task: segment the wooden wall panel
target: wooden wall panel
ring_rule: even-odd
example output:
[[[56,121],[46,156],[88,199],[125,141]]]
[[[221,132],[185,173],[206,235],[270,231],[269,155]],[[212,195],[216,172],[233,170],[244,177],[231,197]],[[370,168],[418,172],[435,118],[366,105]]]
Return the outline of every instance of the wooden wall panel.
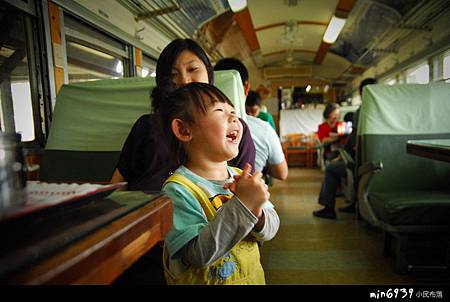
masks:
[[[48,5],[50,24],[50,28],[52,44],[53,43],[61,44],[61,37],[60,24],[59,7],[55,4],[49,0]]]
[[[235,19],[239,26],[248,44],[251,51],[254,51],[260,49],[260,46],[258,41],[253,23],[248,8],[245,9],[239,12],[235,13]]]
[[[57,95],[64,82],[64,69],[61,62],[62,58],[61,32],[59,7],[54,3],[48,0],[48,6],[50,26],[51,39],[52,45],[54,66],[55,88]]]

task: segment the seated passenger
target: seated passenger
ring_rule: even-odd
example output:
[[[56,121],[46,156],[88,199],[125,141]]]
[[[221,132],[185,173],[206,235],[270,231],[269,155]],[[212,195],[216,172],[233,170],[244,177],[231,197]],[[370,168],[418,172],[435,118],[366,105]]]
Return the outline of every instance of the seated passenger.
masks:
[[[288,172],[288,168],[279,138],[274,129],[266,122],[247,114],[247,122],[256,148],[255,167],[255,171],[264,171],[264,175],[269,175],[278,179],[283,180],[287,178]],[[260,103],[260,98],[259,93],[250,90],[250,85],[248,79],[248,70],[242,62],[234,58],[226,58],[221,60],[215,65],[214,70],[234,70],[239,71],[244,88],[244,92],[247,98],[246,101],[246,109],[248,102],[253,103]]]
[[[265,111],[264,112],[260,96],[259,98],[251,98],[249,101],[247,98],[246,105],[246,111],[248,115],[256,117],[260,119],[269,123],[274,130],[276,130],[275,124],[272,115],[268,112]]]
[[[325,120],[318,128],[318,137],[324,147],[323,155],[326,163],[336,158],[339,154],[338,148],[345,142],[344,138],[339,136],[338,131],[338,127],[343,126],[343,123],[338,121],[339,116],[340,114],[339,105],[335,103],[328,103],[323,113],[323,117]]]
[[[255,166],[255,170],[267,172],[267,174],[275,178],[282,180],[287,179],[288,170],[287,163],[282,148],[280,140],[276,132],[269,124],[269,123],[250,115],[247,116],[247,121],[256,149]],[[259,94],[255,91],[250,90],[246,100],[246,103],[255,99],[260,99]]]
[[[332,219],[336,218],[335,208],[336,194],[342,178],[346,177],[346,164],[342,158],[338,157],[336,160],[327,165],[323,182],[321,188],[318,200],[319,203],[325,207],[321,210],[313,211],[313,215],[317,217]],[[355,159],[356,141],[358,131],[357,127],[359,116],[359,107],[352,118],[353,129],[343,148],[353,159]],[[374,78],[367,78],[360,83],[359,92],[362,97],[362,89],[367,85],[378,83]],[[351,213],[355,212],[355,204],[353,203],[339,210],[342,212]],[[355,169],[357,168],[355,164]]]
[[[118,163],[111,180],[112,183],[127,181],[129,190],[137,190],[160,191],[164,181],[170,174],[178,168],[179,164],[176,157],[171,156],[168,142],[166,141],[165,134],[168,130],[163,128],[159,111],[160,107],[166,96],[177,88],[193,82],[213,83],[213,68],[204,50],[194,41],[190,39],[176,39],[167,45],[161,53],[156,66],[156,86],[152,92],[152,105],[153,113],[141,116],[133,126],[124,144]],[[116,283],[135,284],[165,284],[162,266],[162,249],[160,245],[156,245],[153,249],[142,257],[118,279]],[[239,152],[236,157],[230,160],[230,165],[243,168],[249,163],[254,167],[255,147],[246,123],[239,119],[243,127],[243,137],[239,144]]]

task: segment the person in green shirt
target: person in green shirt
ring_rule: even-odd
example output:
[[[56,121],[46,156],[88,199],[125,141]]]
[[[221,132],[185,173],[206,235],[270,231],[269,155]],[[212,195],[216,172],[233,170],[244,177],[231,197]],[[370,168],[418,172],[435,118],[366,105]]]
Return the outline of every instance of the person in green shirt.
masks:
[[[246,101],[246,110],[247,114],[254,116],[262,120],[267,122],[271,125],[274,130],[276,130],[275,124],[272,116],[270,113],[262,111],[261,108],[261,98],[258,92],[254,91],[249,91]]]
[[[274,130],[276,130],[274,121],[272,115],[270,113],[262,111],[260,111],[257,117],[265,121],[266,121],[271,125]]]

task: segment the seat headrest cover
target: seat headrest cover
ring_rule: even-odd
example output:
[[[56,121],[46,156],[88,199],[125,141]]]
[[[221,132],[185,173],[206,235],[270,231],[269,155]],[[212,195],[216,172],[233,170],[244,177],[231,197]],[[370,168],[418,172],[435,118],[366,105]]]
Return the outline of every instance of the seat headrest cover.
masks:
[[[155,78],[136,78],[110,79],[69,84],[62,87],[57,97],[55,106],[52,116],[52,122],[46,146],[46,150],[93,151],[120,151],[127,136],[132,126],[140,116],[151,112],[151,91],[156,85]],[[237,115],[245,120],[245,99],[243,87],[239,73],[233,70],[214,72],[215,85],[225,93],[234,104]]]
[[[366,86],[363,91],[362,101],[358,129],[359,135],[370,134],[395,135],[424,134],[435,134],[450,133],[450,84],[442,82],[427,84],[411,84],[387,85],[378,84]]]
[[[232,102],[235,108],[236,114],[246,122],[245,100],[246,102],[243,85],[239,72],[235,70],[225,70],[223,71],[214,71],[214,85],[222,91]]]

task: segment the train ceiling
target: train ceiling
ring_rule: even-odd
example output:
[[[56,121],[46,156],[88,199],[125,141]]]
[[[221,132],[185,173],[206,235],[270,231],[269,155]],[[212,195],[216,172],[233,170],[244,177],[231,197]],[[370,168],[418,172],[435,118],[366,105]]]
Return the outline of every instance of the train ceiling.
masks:
[[[251,58],[258,68],[274,67],[291,67],[312,65],[317,76],[331,79],[350,79],[360,74],[370,66],[377,63],[384,55],[395,52],[399,42],[414,30],[430,30],[426,25],[437,15],[449,8],[449,0],[247,0],[247,9],[236,13],[231,12],[227,0],[116,0],[133,13],[137,19],[159,27],[162,21],[170,26],[175,37],[193,37],[207,50],[213,61],[232,56],[245,60]],[[335,43],[331,44],[324,43],[322,39],[331,17],[338,13],[346,15],[346,23]]]

